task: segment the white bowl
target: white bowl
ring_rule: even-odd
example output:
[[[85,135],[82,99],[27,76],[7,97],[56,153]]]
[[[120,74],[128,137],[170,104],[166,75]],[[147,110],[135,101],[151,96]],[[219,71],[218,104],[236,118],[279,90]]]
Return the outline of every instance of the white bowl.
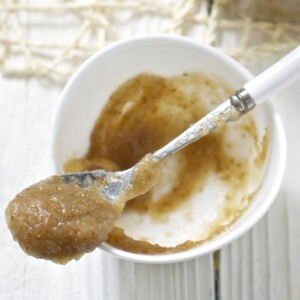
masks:
[[[56,173],[63,173],[63,163],[72,158],[84,156],[88,149],[90,134],[97,118],[102,108],[112,92],[129,78],[144,72],[154,73],[164,76],[172,76],[181,74],[185,72],[211,72],[225,78],[232,87],[238,89],[253,76],[244,67],[229,57],[215,49],[183,37],[163,35],[156,35],[126,39],[113,44],[93,56],[84,63],[66,85],[61,97],[54,124],[53,135],[53,154]],[[148,255],[131,253],[117,249],[104,243],[100,247],[106,251],[128,260],[147,263],[163,263],[183,261],[212,252],[226,245],[239,237],[251,228],[266,212],[272,203],[279,189],[283,176],[286,157],[286,148],[284,132],[280,118],[269,102],[254,109],[257,127],[267,126],[269,133],[269,150],[267,162],[262,182],[249,207],[239,219],[224,233],[196,247],[183,252],[158,255]]]

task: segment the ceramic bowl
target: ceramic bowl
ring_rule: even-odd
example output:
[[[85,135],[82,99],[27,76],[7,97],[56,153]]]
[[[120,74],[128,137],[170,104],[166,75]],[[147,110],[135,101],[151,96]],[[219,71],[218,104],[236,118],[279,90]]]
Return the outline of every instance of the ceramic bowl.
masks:
[[[53,155],[55,172],[63,173],[63,163],[72,158],[82,157],[88,150],[91,131],[100,112],[112,92],[128,79],[140,73],[147,72],[165,76],[172,76],[181,74],[185,72],[194,72],[213,73],[224,78],[235,89],[242,87],[245,82],[252,78],[251,73],[236,61],[215,49],[190,39],[177,36],[155,35],[127,39],[112,44],[90,58],[81,66],[67,84],[61,96],[56,114],[52,136],[53,146]],[[182,261],[210,253],[225,246],[235,240],[254,226],[267,211],[271,205],[280,187],[284,172],[286,153],[285,136],[280,118],[270,103],[266,103],[254,109],[253,113],[258,129],[268,127],[269,145],[267,159],[261,184],[250,205],[242,215],[228,230],[206,242],[194,248],[182,252],[157,255],[136,254],[117,249],[105,243],[99,247],[104,250],[124,259],[147,263],[165,263]]]

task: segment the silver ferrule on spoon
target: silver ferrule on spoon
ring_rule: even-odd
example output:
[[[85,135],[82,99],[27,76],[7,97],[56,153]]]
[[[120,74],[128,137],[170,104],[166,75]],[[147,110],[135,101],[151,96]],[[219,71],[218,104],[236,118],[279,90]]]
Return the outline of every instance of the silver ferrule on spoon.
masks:
[[[253,109],[256,105],[254,101],[248,92],[245,88],[243,88],[239,90],[229,98],[230,101],[232,106],[233,106],[242,114],[244,114],[248,112]]]

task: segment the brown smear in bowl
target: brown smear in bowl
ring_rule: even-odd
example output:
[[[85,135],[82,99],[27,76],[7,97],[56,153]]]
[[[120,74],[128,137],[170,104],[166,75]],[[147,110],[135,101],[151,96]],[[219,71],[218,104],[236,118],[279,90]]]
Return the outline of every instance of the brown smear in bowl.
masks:
[[[91,134],[89,151],[85,157],[66,162],[64,167],[66,172],[82,171],[103,168],[110,170],[123,170],[129,168],[135,164],[147,153],[152,153],[167,143],[194,123],[227,98],[233,91],[228,85],[218,78],[194,73],[168,78],[148,74],[141,74],[127,81],[113,93],[100,115]],[[207,177],[212,173],[217,174],[226,184],[230,188],[220,218],[212,223],[206,238],[193,241],[186,241],[174,247],[166,247],[146,241],[137,241],[126,235],[122,228],[114,228],[108,235],[107,243],[124,250],[137,253],[146,253],[151,254],[177,252],[190,248],[221,233],[237,219],[250,203],[251,195],[245,195],[239,207],[230,203],[236,194],[244,189],[252,175],[252,167],[246,159],[243,163],[229,154],[231,145],[227,139],[228,127],[226,126],[212,134],[187,147],[174,155],[177,163],[172,176],[172,187],[168,192],[153,200],[153,190],[126,203],[125,212],[135,211],[142,215],[149,215],[151,219],[161,223],[168,220],[169,215],[187,203],[192,195],[205,187]],[[256,171],[260,174],[266,158],[268,142],[266,133],[262,143],[259,139],[254,120],[251,116],[244,116],[249,119],[248,125],[241,128],[242,136],[252,141],[256,148],[257,156]]]

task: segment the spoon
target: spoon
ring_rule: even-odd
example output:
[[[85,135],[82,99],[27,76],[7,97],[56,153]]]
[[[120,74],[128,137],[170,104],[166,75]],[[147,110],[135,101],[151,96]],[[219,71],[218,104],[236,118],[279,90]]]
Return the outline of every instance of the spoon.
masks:
[[[152,154],[147,154],[143,159],[130,169],[123,171],[111,172],[103,170],[65,174],[58,176],[53,176],[39,182],[24,190],[11,201],[6,210],[6,220],[15,240],[17,240],[25,252],[35,257],[49,259],[55,262],[64,264],[73,259],[78,259],[84,254],[92,251],[104,241],[120,216],[126,202],[150,190],[159,180],[161,168],[161,162],[167,157],[213,131],[228,122],[237,120],[256,106],[264,102],[267,96],[283,89],[300,78],[300,46],[285,57],[258,76],[247,83],[227,100],[166,145]]]
[[[226,123],[232,121],[238,120],[243,114],[247,113],[256,106],[264,102],[270,95],[280,91],[300,79],[300,46],[299,46],[283,58],[259,75],[248,82],[240,89],[235,92],[230,98],[178,136],[153,154],[151,158],[152,162],[148,166],[152,165],[160,161],[212,132]],[[100,188],[100,192],[103,198],[111,203],[115,203],[118,201],[120,194],[127,190],[132,189],[134,172],[137,170],[137,165],[129,169],[123,171],[111,172],[103,170],[97,170],[85,172],[64,174],[61,176],[66,183],[76,184],[82,187],[87,187],[92,182],[100,180],[106,183]],[[131,194],[130,199],[138,196],[139,192]],[[152,186],[148,186],[148,190],[152,188]],[[147,191],[143,190],[140,194]]]

